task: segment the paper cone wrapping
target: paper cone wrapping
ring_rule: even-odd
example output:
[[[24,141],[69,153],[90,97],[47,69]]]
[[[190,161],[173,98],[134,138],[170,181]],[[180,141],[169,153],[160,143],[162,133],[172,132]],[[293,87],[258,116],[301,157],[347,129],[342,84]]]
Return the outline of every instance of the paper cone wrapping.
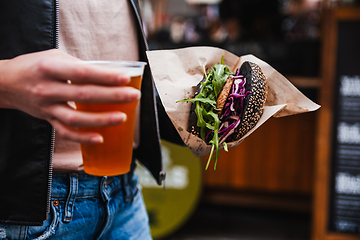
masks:
[[[212,47],[190,47],[181,49],[148,51],[147,54],[156,87],[165,110],[169,117],[185,144],[191,149],[195,156],[199,157],[210,153],[211,149],[211,145],[207,145],[202,139],[188,132],[188,125],[191,103],[187,102],[176,102],[180,100],[194,97],[194,93],[198,84],[203,78],[203,64],[207,70],[214,66],[216,63],[221,61],[221,57],[224,56],[224,63],[229,66],[232,71],[234,71],[241,66],[243,62],[248,61],[253,62],[259,65],[267,79],[268,89],[267,98],[262,116],[256,126],[240,139],[234,142],[227,143],[229,149],[239,144],[272,116],[276,117],[280,117],[313,111],[317,110],[320,106],[313,102],[304,95],[289,81],[282,75],[268,64],[252,55],[247,55],[239,57],[223,49]]]

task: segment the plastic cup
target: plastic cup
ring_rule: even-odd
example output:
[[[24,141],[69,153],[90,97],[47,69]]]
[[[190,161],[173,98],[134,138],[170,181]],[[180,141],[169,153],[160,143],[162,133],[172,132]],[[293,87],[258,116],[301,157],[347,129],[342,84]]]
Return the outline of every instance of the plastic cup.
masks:
[[[76,108],[80,111],[96,112],[115,111],[120,111],[126,113],[127,117],[127,120],[119,125],[106,127],[80,127],[79,131],[94,131],[99,133],[104,137],[104,142],[100,144],[81,144],[81,149],[84,167],[84,171],[89,174],[99,176],[111,176],[123,174],[129,172],[132,160],[134,133],[135,126],[136,112],[138,101],[134,101],[127,103],[95,103],[87,104],[76,102]],[[85,61],[84,64],[91,64],[106,67],[119,69],[125,73],[130,77],[130,83],[127,85],[140,90],[144,67],[147,63],[143,62],[119,61]]]

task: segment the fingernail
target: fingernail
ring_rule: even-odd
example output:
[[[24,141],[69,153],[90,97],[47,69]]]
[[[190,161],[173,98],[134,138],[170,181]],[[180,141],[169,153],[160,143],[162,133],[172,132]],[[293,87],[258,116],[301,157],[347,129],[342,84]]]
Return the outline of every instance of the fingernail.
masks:
[[[119,80],[124,84],[126,84],[130,82],[130,77],[126,75],[122,74],[120,75],[119,76]]]
[[[132,99],[139,100],[141,97],[141,91],[140,91],[136,89],[131,89],[129,92],[130,98]]]
[[[124,113],[118,112],[119,113],[114,113],[112,116],[112,121],[116,123],[121,122],[122,122],[126,121],[127,117],[128,116]]]
[[[95,136],[91,138],[90,141],[94,143],[103,143],[104,141],[103,137],[101,136]]]

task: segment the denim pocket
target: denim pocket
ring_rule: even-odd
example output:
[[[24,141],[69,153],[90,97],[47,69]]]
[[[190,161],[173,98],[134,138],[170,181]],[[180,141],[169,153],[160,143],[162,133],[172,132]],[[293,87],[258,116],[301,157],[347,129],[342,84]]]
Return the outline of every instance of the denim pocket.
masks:
[[[50,215],[48,219],[44,221],[42,226],[32,226],[14,225],[0,224],[0,240],[4,239],[9,240],[18,240],[31,239],[35,239],[39,240],[46,239],[52,235],[55,231],[58,224],[59,215],[59,211],[53,203],[51,206]]]
[[[0,224],[0,240],[4,239],[9,240],[15,239],[17,240],[21,240],[26,239],[26,236],[27,226],[15,225]]]
[[[29,226],[27,231],[28,239],[40,240],[47,239],[51,236],[54,235],[58,226],[60,217],[60,212],[58,204],[58,200],[54,200],[51,205],[50,210],[50,214],[49,218],[45,221],[44,222],[43,226]]]

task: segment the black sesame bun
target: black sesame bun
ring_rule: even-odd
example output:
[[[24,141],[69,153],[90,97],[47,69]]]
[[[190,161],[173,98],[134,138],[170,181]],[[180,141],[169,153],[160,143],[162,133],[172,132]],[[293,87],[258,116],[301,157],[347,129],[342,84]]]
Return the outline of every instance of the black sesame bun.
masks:
[[[246,82],[246,90],[251,92],[245,97],[244,104],[243,113],[241,116],[240,124],[238,127],[237,132],[230,136],[230,141],[235,141],[241,138],[255,126],[259,120],[263,112],[263,108],[265,104],[267,93],[267,82],[266,78],[261,69],[257,64],[250,62],[244,62],[241,67],[240,70],[241,75],[243,75],[247,81]]]
[[[248,93],[245,98],[243,103],[243,107],[242,114],[240,117],[240,123],[237,127],[234,133],[229,136],[224,142],[232,142],[240,139],[256,125],[260,118],[263,112],[263,108],[265,104],[267,92],[267,82],[266,78],[261,69],[257,64],[247,61],[242,64],[240,68],[240,74],[244,76],[246,80],[245,88]],[[199,136],[199,128],[197,125],[197,116],[195,112],[195,108],[196,104],[192,103],[190,111],[189,120],[189,124],[188,131],[197,136]],[[198,95],[201,90],[202,86],[201,82],[205,82],[205,76],[203,79],[197,86],[194,97]],[[224,87],[223,90],[228,92],[225,94],[226,98],[229,94],[229,88]],[[225,96],[223,91],[219,95]],[[220,115],[222,110],[217,113]]]

